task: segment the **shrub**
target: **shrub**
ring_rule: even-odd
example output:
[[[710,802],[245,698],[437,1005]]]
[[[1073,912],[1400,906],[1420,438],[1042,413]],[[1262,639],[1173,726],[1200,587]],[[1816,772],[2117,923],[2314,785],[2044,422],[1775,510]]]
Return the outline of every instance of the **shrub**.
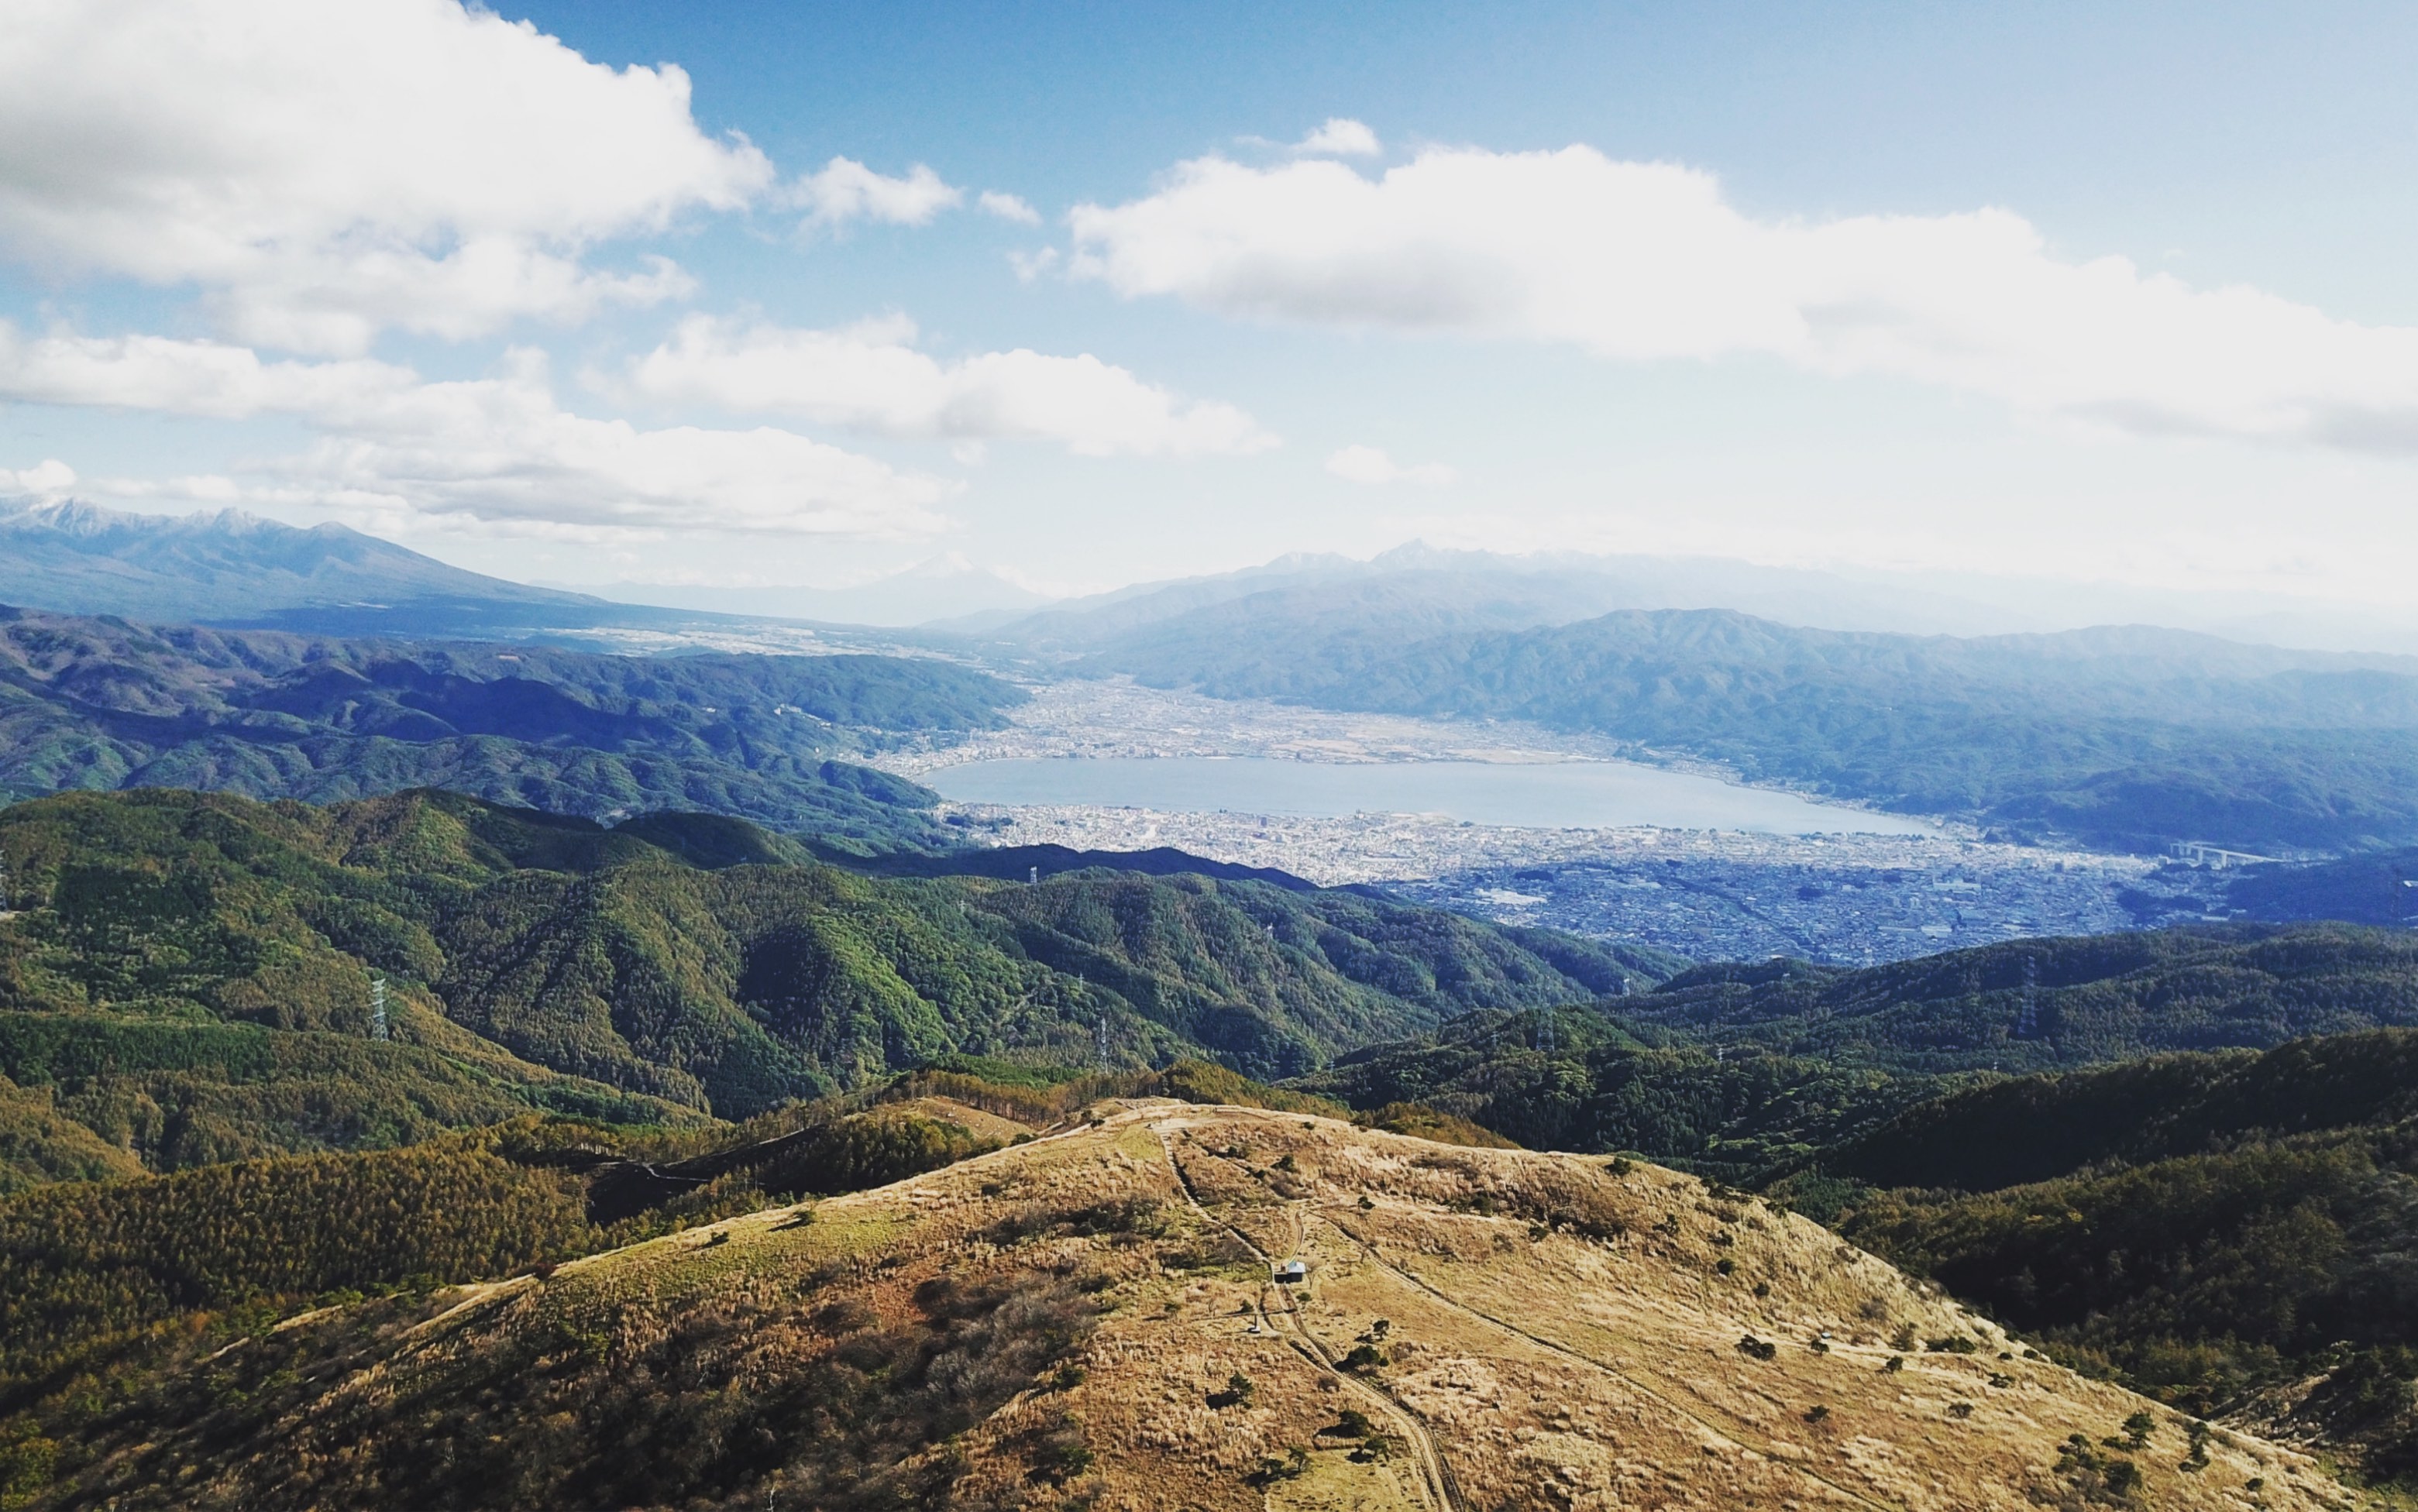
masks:
[[[1206,1399],[1208,1405],[1217,1410],[1250,1404],[1255,1396],[1256,1384],[1245,1374],[1236,1372],[1231,1375],[1225,1389],[1209,1394]]]

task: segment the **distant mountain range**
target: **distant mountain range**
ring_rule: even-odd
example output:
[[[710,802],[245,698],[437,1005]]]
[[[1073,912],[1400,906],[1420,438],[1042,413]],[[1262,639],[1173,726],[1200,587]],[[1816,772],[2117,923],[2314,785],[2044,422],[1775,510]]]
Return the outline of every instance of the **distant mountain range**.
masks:
[[[113,511],[79,501],[47,502],[0,499],[0,603],[79,615],[108,615],[157,624],[192,623],[312,634],[511,640],[610,629],[677,633],[743,625],[745,614],[620,603],[585,593],[533,586],[473,573],[332,522],[303,529],[234,510],[171,516]]]
[[[2105,627],[2044,634],[1959,637],[1807,629],[1725,609],[1625,610],[1572,619],[1580,600],[1568,581],[1548,575],[1511,583],[1446,567],[1279,585],[1224,596],[1201,583],[1061,619],[1039,615],[1001,632],[1077,673],[1115,674],[1223,699],[1263,698],[1332,710],[1450,720],[1515,720],[1630,742],[1640,755],[1717,760],[1749,778],[1874,803],[1890,811],[1960,817],[2021,837],[2077,839],[2096,847],[2152,851],[2196,840],[2262,853],[2335,851],[2418,842],[2418,658],[2282,649],[2152,627]]]
[[[1624,610],[1728,609],[1794,626],[1852,632],[1970,636],[2047,633],[2120,623],[2155,624],[2246,641],[2326,649],[2418,653],[2418,621],[2274,595],[2165,590],[2130,586],[1993,577],[1977,573],[1835,572],[1708,557],[1543,552],[1516,555],[1439,548],[1415,542],[1365,560],[1334,555],[1293,554],[1239,572],[1141,585],[1053,603],[1018,618],[987,613],[925,628],[986,635],[1041,649],[1093,647],[1227,603],[1281,593],[1298,601],[1384,603],[1412,608],[1433,628],[1515,630],[1569,623]]]
[[[596,819],[672,808],[717,812],[874,848],[947,843],[925,788],[848,759],[900,741],[999,725],[1021,692],[985,674],[929,658],[693,654],[675,657],[605,656],[538,646],[322,637],[270,631],[149,628],[122,621],[0,608],[0,797],[74,789],[181,787],[328,802],[425,785]]]
[[[594,605],[603,602],[589,596],[540,588],[466,571],[334,523],[298,528],[231,510],[178,516],[126,513],[75,501],[51,503],[0,503],[0,601],[78,614],[112,614],[146,619],[223,621],[305,608],[387,606],[424,601],[482,601],[528,604]]]
[[[842,588],[668,585],[624,581],[597,586],[596,593],[620,603],[882,627],[903,627],[934,624],[965,631],[988,630],[1051,603],[1046,596],[975,565],[957,554],[930,559],[869,582]]]

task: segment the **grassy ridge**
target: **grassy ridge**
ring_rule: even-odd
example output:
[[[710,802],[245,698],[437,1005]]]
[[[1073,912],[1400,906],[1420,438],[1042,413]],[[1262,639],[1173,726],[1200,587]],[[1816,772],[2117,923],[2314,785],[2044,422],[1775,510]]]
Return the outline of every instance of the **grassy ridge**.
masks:
[[[1999,1330],[1768,1203],[1649,1167],[1398,1139],[1323,1119],[1159,1106],[1103,1109],[1050,1138],[885,1188],[733,1219],[471,1291],[393,1296],[205,1337],[96,1391],[58,1394],[0,1424],[27,1501],[41,1507],[907,1507],[1415,1505],[1431,1474],[1476,1507],[1689,1499],[1718,1507],[1854,1501],[1940,1512],[2120,1504],[2316,1512],[2339,1497],[2304,1458],[2231,1435],[2194,1436],[2180,1415],[2028,1355]],[[1273,1306],[1263,1249],[1305,1260],[1307,1306]],[[1903,1351],[1898,1336],[1960,1340],[1962,1352]],[[2102,1455],[2100,1441],[2123,1431],[2139,1449]]]
[[[1417,1098],[1538,1147],[1635,1151],[1771,1194],[1836,1224],[1848,1238],[1944,1286],[2073,1363],[2200,1414],[2228,1412],[2326,1443],[2380,1477],[2418,1474],[2418,943],[2403,932],[2315,924],[1992,946],[1857,972],[1776,963],[1696,969],[1640,997],[1546,1014],[1475,1015],[1411,1043],[1362,1051],[1293,1085],[1364,1107]],[[1999,1067],[2067,1067],[2010,1077]]]

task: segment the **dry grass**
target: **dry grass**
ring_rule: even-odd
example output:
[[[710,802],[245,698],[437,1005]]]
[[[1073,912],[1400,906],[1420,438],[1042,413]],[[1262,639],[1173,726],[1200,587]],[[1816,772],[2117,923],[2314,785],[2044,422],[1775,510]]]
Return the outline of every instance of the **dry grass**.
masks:
[[[883,1189],[717,1223],[503,1285],[437,1297],[419,1319],[322,1318],[230,1356],[256,1373],[244,1413],[130,1419],[124,1444],[60,1504],[281,1506],[402,1504],[397,1457],[437,1424],[482,1444],[479,1462],[514,1469],[445,1483],[455,1505],[845,1506],[879,1492],[914,1504],[1118,1509],[1409,1509],[1436,1505],[1417,1451],[1439,1451],[1461,1506],[1997,1509],[2082,1504],[2058,1453],[2070,1434],[2104,1441],[2143,1400],[2023,1356],[2022,1345],[1806,1221],[1658,1168],[1431,1143],[1297,1114],[1143,1101],[1105,1106],[1091,1122]],[[2318,1509],[2350,1503],[2308,1459],[2251,1439],[2221,1434],[2205,1467],[2185,1471],[2182,1421],[2156,1407],[2136,1507]],[[958,1371],[914,1397],[834,1400],[824,1385],[849,1352],[885,1350],[922,1371]],[[1306,1287],[1276,1289],[1245,1244],[1310,1265]],[[642,1388],[679,1395],[696,1443],[671,1438]],[[1900,1352],[1890,1341],[1909,1328],[1917,1338],[1969,1337],[1973,1353]],[[601,1480],[589,1461],[636,1454],[676,1461]],[[1367,1446],[1339,1434],[1349,1408],[1390,1441]],[[830,1413],[861,1409],[898,1417],[832,1428]]]

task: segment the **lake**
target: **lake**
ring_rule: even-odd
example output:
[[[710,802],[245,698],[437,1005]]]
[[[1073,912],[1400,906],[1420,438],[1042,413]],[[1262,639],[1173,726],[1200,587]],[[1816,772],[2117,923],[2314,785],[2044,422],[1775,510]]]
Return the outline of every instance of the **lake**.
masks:
[[[974,762],[930,771],[918,780],[956,802],[1000,805],[1080,805],[1340,817],[1361,813],[1434,814],[1478,824],[1531,828],[1658,827],[1792,834],[1851,833],[1931,834],[1938,832],[1927,821],[1830,805],[1688,773],[1614,761],[1508,764],[1454,761],[1338,764],[1255,757],[1011,758]]]

